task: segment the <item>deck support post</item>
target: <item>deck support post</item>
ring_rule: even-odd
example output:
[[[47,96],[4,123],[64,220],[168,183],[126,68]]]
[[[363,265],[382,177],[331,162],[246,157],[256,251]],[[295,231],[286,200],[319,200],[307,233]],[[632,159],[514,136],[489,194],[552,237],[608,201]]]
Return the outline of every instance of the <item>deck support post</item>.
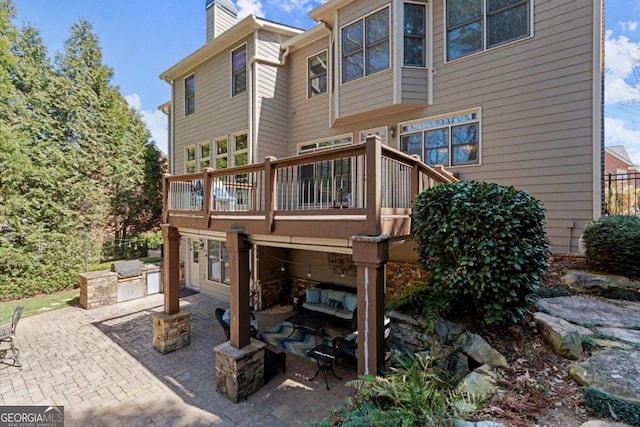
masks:
[[[230,305],[230,340],[231,346],[237,349],[241,349],[250,344],[250,303],[249,299],[250,283],[250,263],[249,250],[251,246],[242,230],[233,229],[228,231],[226,240],[230,258],[231,280]]]
[[[177,314],[180,310],[179,304],[180,304],[179,286],[180,276],[180,235],[177,228],[173,227],[168,224],[162,224],[161,227],[164,243],[164,266],[163,270],[164,298],[164,312],[168,315]]]
[[[378,374],[384,369],[385,359],[384,310],[385,265],[388,259],[388,236],[353,236],[353,260],[357,268],[357,290],[358,300],[357,304],[358,342],[358,371],[359,375]]]

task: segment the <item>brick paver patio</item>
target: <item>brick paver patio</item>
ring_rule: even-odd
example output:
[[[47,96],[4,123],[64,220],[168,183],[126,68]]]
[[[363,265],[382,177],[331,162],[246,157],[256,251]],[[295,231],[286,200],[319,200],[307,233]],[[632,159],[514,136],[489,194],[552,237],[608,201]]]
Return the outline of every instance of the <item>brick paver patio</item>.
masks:
[[[356,378],[356,369],[342,366],[335,368],[344,381],[329,378],[331,390],[326,391],[322,374],[312,382],[305,379],[315,373],[315,363],[287,353],[287,373],[278,374],[257,393],[244,402],[234,404],[216,392],[214,347],[226,339],[213,314],[215,307],[229,305],[212,297],[197,294],[181,299],[181,306],[192,311],[192,326],[191,345],[163,356],[152,348],[152,312],[162,310],[163,294],[147,297],[89,311],[76,307],[70,307],[22,319],[17,330],[17,344],[21,351],[22,369],[0,364],[0,405],[65,405],[65,426],[159,426],[228,425],[293,426],[312,421],[318,421],[330,413],[332,407],[340,406],[354,390],[344,385],[346,381]],[[260,330],[280,323],[291,313],[280,315],[259,314]]]

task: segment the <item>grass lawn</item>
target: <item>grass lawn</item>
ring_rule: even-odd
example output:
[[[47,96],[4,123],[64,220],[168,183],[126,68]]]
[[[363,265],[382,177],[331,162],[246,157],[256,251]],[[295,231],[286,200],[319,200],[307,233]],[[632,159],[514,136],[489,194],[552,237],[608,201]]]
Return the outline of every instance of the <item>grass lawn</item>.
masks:
[[[64,291],[53,294],[43,295],[17,300],[0,303],[0,324],[8,323],[14,311],[16,306],[24,306],[24,311],[22,317],[26,317],[69,306],[77,306],[79,302],[79,289]]]

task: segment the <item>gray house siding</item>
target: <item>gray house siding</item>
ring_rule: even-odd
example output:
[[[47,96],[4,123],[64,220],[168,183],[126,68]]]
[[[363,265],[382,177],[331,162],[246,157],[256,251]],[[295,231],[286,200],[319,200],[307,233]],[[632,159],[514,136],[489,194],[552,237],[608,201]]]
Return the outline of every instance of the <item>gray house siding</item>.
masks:
[[[276,66],[260,62],[256,62],[256,116],[254,122],[254,136],[257,141],[257,148],[254,158],[254,162],[262,162],[266,156],[285,157],[287,153],[287,145],[289,108],[287,100],[288,96],[288,68],[284,66]],[[277,62],[280,60],[280,52],[281,36],[263,31],[258,31],[258,57]]]

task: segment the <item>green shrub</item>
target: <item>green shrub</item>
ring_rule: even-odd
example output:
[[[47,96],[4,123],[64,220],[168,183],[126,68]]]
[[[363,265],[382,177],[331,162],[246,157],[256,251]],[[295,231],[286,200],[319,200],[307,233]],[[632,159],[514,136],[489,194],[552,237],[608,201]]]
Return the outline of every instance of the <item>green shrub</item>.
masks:
[[[606,216],[592,222],[586,226],[583,237],[586,248],[586,254],[589,264],[600,271],[635,277],[640,277],[640,233],[640,217],[617,215],[615,216]]]
[[[640,404],[635,403],[631,403],[612,395],[597,389],[590,387],[585,387],[582,391],[586,405],[590,412],[597,417],[602,418],[611,418],[614,413],[618,422],[623,422],[632,426],[640,426]]]
[[[415,205],[415,233],[420,266],[430,273],[429,281],[439,299],[450,300],[449,307],[474,313],[490,325],[517,321],[536,300],[536,291],[540,285],[550,253],[544,230],[545,220],[544,211],[540,203],[526,192],[492,183],[461,182],[436,186],[420,194]]]

